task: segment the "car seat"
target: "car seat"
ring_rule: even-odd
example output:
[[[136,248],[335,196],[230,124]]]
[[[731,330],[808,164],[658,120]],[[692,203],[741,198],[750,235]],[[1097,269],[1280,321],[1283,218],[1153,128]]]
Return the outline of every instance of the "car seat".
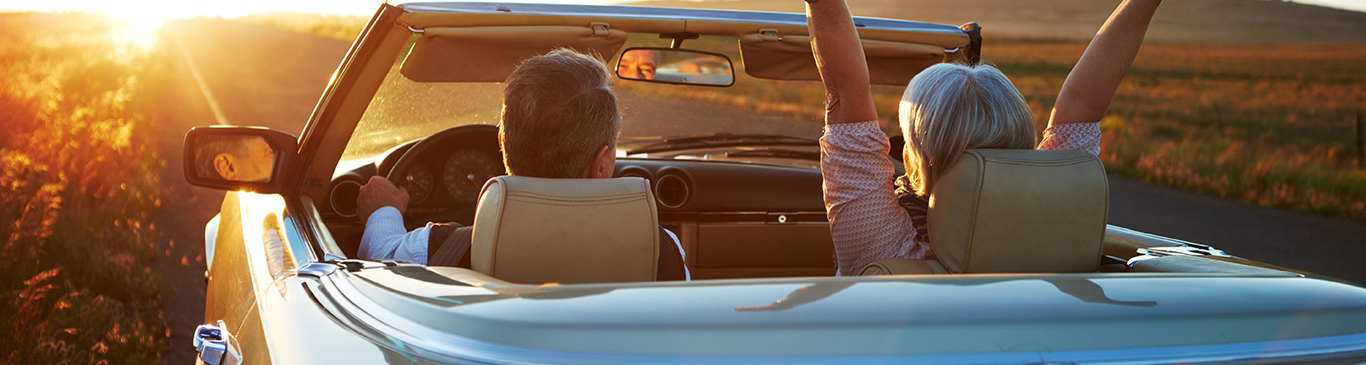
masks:
[[[500,176],[489,180],[484,186],[478,205],[472,233],[471,264],[473,270],[510,282],[536,284],[552,282],[565,283],[636,282],[656,280],[660,232],[655,201],[648,181],[637,177],[602,179],[555,179],[509,176]]]
[[[1044,150],[973,149],[968,151],[940,177],[930,201],[927,227],[935,258],[931,260],[885,259],[874,262],[861,270],[861,275],[969,273],[1042,273],[1095,272],[1101,260],[1108,210],[1108,184],[1102,163],[1095,156],[1083,151]]]

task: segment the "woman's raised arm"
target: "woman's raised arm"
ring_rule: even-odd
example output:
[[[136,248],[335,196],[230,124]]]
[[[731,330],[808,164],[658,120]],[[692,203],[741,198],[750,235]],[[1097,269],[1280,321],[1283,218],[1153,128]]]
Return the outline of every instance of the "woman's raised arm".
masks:
[[[872,98],[867,63],[849,10],[844,0],[818,0],[807,4],[807,15],[814,57],[824,85],[826,97],[826,124],[872,121],[877,120],[876,108]]]
[[[1076,65],[1066,79],[1050,117],[1050,126],[1069,123],[1097,122],[1103,117],[1110,104],[1121,81],[1135,59],[1151,19],[1161,0],[1125,0],[1111,15],[1095,36]]]

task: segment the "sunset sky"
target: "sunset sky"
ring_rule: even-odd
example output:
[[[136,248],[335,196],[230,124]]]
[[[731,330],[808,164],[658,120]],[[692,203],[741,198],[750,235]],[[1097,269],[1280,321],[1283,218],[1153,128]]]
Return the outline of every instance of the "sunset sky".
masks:
[[[351,14],[371,14],[380,2],[373,0],[306,0],[284,1],[252,0],[228,0],[208,2],[190,2],[170,0],[131,0],[111,2],[106,0],[78,0],[20,1],[6,0],[0,3],[0,11],[60,11],[69,10],[100,11],[113,15],[164,19],[200,16],[217,16],[232,17],[261,12],[280,11],[294,11]],[[1366,12],[1366,1],[1356,0],[1296,0],[1292,1]],[[625,0],[508,0],[503,2],[570,3],[604,4],[630,2]]]

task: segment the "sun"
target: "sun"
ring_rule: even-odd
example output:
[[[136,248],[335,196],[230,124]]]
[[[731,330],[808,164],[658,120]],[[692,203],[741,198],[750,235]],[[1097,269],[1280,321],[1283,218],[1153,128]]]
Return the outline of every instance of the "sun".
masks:
[[[142,14],[129,16],[123,16],[111,14],[107,14],[115,27],[111,32],[112,41],[118,44],[132,48],[136,52],[146,52],[157,46],[161,28],[164,22],[169,19]]]

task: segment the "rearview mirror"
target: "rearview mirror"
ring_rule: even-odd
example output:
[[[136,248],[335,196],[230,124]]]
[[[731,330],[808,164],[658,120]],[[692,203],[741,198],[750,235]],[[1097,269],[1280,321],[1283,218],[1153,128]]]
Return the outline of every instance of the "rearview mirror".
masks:
[[[730,59],[725,55],[701,51],[665,48],[631,48],[622,53],[616,68],[616,73],[619,78],[633,80],[675,84],[714,86],[731,86],[734,81],[734,73]]]
[[[184,171],[187,181],[193,185],[230,190],[246,190],[264,193],[277,193],[281,191],[283,177],[296,153],[297,139],[285,133],[258,127],[195,127],[186,134],[184,146]]]

